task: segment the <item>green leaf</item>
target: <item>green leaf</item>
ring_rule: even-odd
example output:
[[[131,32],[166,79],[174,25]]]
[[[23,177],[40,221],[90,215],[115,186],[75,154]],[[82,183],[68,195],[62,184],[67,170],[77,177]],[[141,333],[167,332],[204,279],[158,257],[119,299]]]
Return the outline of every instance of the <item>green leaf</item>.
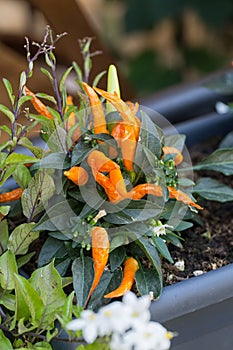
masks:
[[[81,163],[87,156],[88,154],[92,149],[90,145],[83,142],[78,142],[75,146],[72,153],[71,164],[71,166],[74,166]]]
[[[3,78],[3,82],[6,89],[11,102],[12,106],[14,105],[15,97],[13,93],[13,89],[11,84],[9,80],[5,78]]]
[[[12,177],[12,175],[14,172],[17,166],[16,162],[15,164],[7,166],[4,170],[6,170],[3,173],[4,175],[1,181],[0,182],[0,186],[2,186],[11,175]]]
[[[70,164],[68,159],[67,158],[65,153],[61,152],[56,152],[58,153],[53,153],[49,154],[43,158],[40,162],[40,166],[41,168],[54,169],[66,169],[70,167]]]
[[[20,77],[20,82],[19,86],[20,90],[23,89],[24,85],[25,87],[26,81],[26,72],[24,71],[22,71]]]
[[[101,72],[95,76],[94,80],[93,81],[92,86],[97,86],[99,82],[106,73],[106,71],[103,71]]]
[[[110,253],[109,257],[110,267],[111,271],[115,271],[123,262],[126,256],[126,252],[125,247],[121,246],[117,249],[116,249]]]
[[[13,153],[9,155],[6,160],[6,165],[16,165],[21,164],[34,163],[39,161],[39,159],[34,157],[35,156],[30,156],[23,154],[15,153]]]
[[[0,284],[2,288],[6,290],[10,290],[14,289],[14,273],[17,273],[18,271],[17,265],[16,261],[15,256],[11,251],[8,250],[0,256]]]
[[[77,75],[79,81],[82,82],[83,78],[82,77],[82,72],[79,66],[76,62],[72,62],[74,68]]]
[[[48,77],[51,82],[53,82],[53,78],[51,74],[48,70],[44,68],[40,68],[43,74],[44,74]]]
[[[43,329],[49,325],[56,319],[56,314],[59,310],[64,304],[66,300],[66,295],[62,288],[62,280],[59,274],[55,268],[53,261],[51,263],[45,266],[34,271],[29,281],[34,289],[40,297],[42,301],[44,306],[40,321],[39,327]]]
[[[11,207],[9,206],[3,205],[5,206],[0,206],[0,221],[6,216],[7,216],[10,211]],[[0,234],[1,236],[1,232],[0,230]]]
[[[167,259],[170,263],[173,263],[173,260],[171,256],[167,246],[163,239],[161,237],[153,236],[152,235],[152,240],[155,246],[162,256]]]
[[[4,220],[0,222],[0,240],[2,248],[5,250],[7,249],[8,239],[9,239],[8,224],[7,220]],[[2,206],[1,208],[3,208]]]
[[[40,252],[38,260],[38,266],[41,267],[49,263],[56,257],[61,258],[65,256],[67,252],[64,242],[54,238],[50,237],[48,237],[43,246]]]
[[[47,123],[47,125],[43,127],[43,135],[44,139],[47,144],[47,145],[52,152],[60,152],[67,153],[67,151],[66,138],[67,134],[64,128],[63,129],[60,125],[56,125],[57,121],[61,122],[60,119],[61,119],[59,114],[55,110],[53,114],[52,112],[52,108],[48,108],[49,111],[54,115],[57,120],[50,120],[49,119],[50,123]]]
[[[112,204],[108,203],[104,203],[103,207],[106,207],[106,212],[109,212],[104,218],[105,221],[114,224],[129,224],[135,222],[140,222],[146,220],[150,218],[154,218],[158,217],[161,213],[163,208],[158,198],[158,203],[151,202],[148,200],[135,200],[130,201],[129,205],[126,206],[127,200],[121,201],[118,205],[118,211],[115,204],[111,211]]]
[[[178,184],[181,186],[186,187],[190,187],[195,185],[195,184],[191,179],[187,178],[183,178],[179,177],[178,180]]]
[[[136,287],[140,295],[150,295],[148,294],[152,292],[155,297],[159,295],[161,291],[161,287],[160,282],[158,276],[154,271],[155,270],[143,267],[141,263],[139,261],[139,270],[136,272],[135,277]]]
[[[233,148],[233,131],[230,132],[224,137],[219,146],[219,148]]]
[[[18,107],[17,105],[18,111],[22,105],[26,102],[32,99],[32,96],[23,96],[19,99],[18,103]]]
[[[72,265],[73,283],[73,284],[77,299],[77,303],[81,306],[84,307],[85,304],[87,300],[88,296],[93,280],[94,273],[93,266],[93,260],[89,257],[85,256],[81,253],[80,257],[74,260]]]
[[[12,135],[12,131],[11,130],[8,126],[5,125],[1,125],[0,128],[0,130],[4,131],[6,133],[10,136]]]
[[[25,165],[21,164],[19,164],[16,168],[13,174],[14,179],[18,185],[22,188],[26,188],[28,186],[31,179],[31,175],[29,170]]]
[[[33,346],[32,350],[53,350],[51,345],[47,342],[43,341],[44,342],[38,342]]]
[[[147,238],[142,237],[138,237],[138,238],[135,242],[144,252],[154,268],[155,272],[157,276],[158,281],[157,286],[158,284],[157,293],[155,296],[159,296],[162,290],[162,278],[161,263],[159,255],[157,249],[151,244]]]
[[[14,115],[10,110],[9,108],[1,104],[0,105],[0,112],[1,112],[8,117],[8,118],[12,124],[13,124],[15,120],[15,116]]]
[[[194,223],[182,220],[178,225],[174,227],[175,230],[179,232],[185,230],[186,230],[194,225],[192,224]]]
[[[140,136],[140,140],[139,142],[143,147],[147,148],[158,157],[160,158],[161,154],[161,142],[163,135],[163,131],[157,125],[153,123],[151,119],[145,112],[141,110],[141,117]]]
[[[38,230],[42,230],[57,231],[57,230],[62,231],[64,230],[63,234],[67,234],[68,229],[73,227],[72,223],[72,219],[77,217],[79,203],[77,203],[77,201],[70,199],[72,200],[68,200],[62,201],[54,205],[53,207],[49,208],[39,221],[36,227]],[[81,206],[82,208],[82,203]]]
[[[167,146],[174,147],[178,149],[178,150],[182,152],[185,144],[186,135],[180,134],[176,134],[172,135],[168,135],[164,136],[164,145]]]
[[[220,172],[227,176],[232,175],[233,175],[233,149],[231,148],[222,148],[215,151],[203,161],[192,168],[195,170],[203,170],[203,169],[207,170],[211,170]]]
[[[115,289],[118,287],[121,281],[122,277],[122,272],[119,270],[117,270],[112,273],[109,271],[104,271],[103,275],[102,275],[99,283],[95,289],[88,304],[88,308],[95,310],[98,310],[102,305],[106,303],[106,298],[105,300],[104,295],[108,293],[108,289],[110,291]],[[110,286],[110,290],[109,289]]]
[[[31,181],[28,186],[24,191],[22,195],[22,203],[23,211],[24,215],[28,218],[32,218],[40,213],[45,209],[46,209],[48,204],[48,200],[53,196],[55,189],[55,185],[52,177],[48,175],[45,171],[38,171],[35,175]]]
[[[35,254],[36,253],[35,251],[24,255],[17,259],[17,264],[18,268],[20,268],[28,263]]]
[[[43,302],[39,295],[32,286],[28,280],[23,277],[19,275],[15,274],[14,276],[15,284],[16,306],[14,319],[13,324],[14,325],[16,321],[23,320],[25,321],[30,320],[33,325],[33,328],[37,328],[41,321],[42,316],[44,311],[44,307]]]
[[[57,103],[56,98],[55,100],[54,96],[46,94],[47,93],[36,93],[36,96],[39,98],[47,100],[51,102],[56,105]]]
[[[233,201],[233,189],[226,185],[214,179],[207,177],[203,178],[201,178],[193,189],[193,191],[205,199],[214,201],[223,202]]]
[[[73,66],[72,66],[67,69],[65,71],[62,75],[61,80],[60,78],[59,88],[60,92],[62,92],[64,87],[65,82],[68,76],[72,70],[73,68]]]
[[[182,238],[174,233],[170,231],[171,232],[167,232],[166,235],[166,240],[170,243],[177,247],[181,248],[183,247],[181,241],[180,241]]]
[[[14,312],[15,310],[15,296],[9,292],[5,292],[1,294],[0,303],[2,305],[3,305],[9,310]]]
[[[2,330],[0,330],[0,349],[3,350],[14,350],[9,339],[5,336]]]
[[[45,150],[40,147],[36,146],[34,146],[32,142],[26,137],[22,137],[19,141],[19,145],[20,145],[30,150],[34,155],[36,157],[40,159],[41,158],[45,155]]]
[[[39,235],[39,231],[33,231],[34,226],[35,228],[35,223],[25,223],[16,227],[11,234],[9,238],[8,247],[9,250],[16,255],[23,255],[27,253],[29,248],[30,244],[37,239],[38,239]]]

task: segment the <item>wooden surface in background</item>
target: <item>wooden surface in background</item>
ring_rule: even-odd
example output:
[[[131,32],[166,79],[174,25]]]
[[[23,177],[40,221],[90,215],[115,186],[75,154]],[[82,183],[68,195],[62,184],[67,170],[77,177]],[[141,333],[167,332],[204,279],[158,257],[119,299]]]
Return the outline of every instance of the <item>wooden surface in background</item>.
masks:
[[[56,44],[56,55],[58,63],[64,67],[64,69],[75,61],[82,65],[82,60],[78,40],[88,36],[94,38],[92,46],[92,52],[97,50],[102,51],[102,55],[98,55],[93,58],[93,67],[91,79],[100,72],[107,69],[110,63],[115,63],[115,60],[109,51],[98,37],[95,29],[86,17],[82,9],[75,0],[26,0],[31,6],[33,13],[33,8],[42,13],[46,19],[46,23],[50,25],[55,34],[60,34],[65,32],[69,33]],[[0,103],[9,106],[9,100],[1,79],[6,78],[12,83],[15,95],[17,95],[20,73],[26,69],[25,50],[18,51],[19,42],[15,43],[15,49],[0,42]],[[51,87],[47,78],[41,73],[39,68],[35,65],[33,77],[30,81],[30,88],[36,92],[51,92]],[[126,99],[132,99],[133,95],[132,89],[124,77],[119,70],[119,76],[121,84],[122,95]],[[0,125],[9,124],[8,119],[0,112]],[[100,82],[99,86],[106,89],[106,76]],[[30,41],[35,40],[29,30],[28,36]],[[7,137],[3,132],[0,139],[1,142]],[[20,43],[23,39],[19,34]],[[20,122],[25,123],[22,117]],[[33,24],[33,17],[31,23]]]

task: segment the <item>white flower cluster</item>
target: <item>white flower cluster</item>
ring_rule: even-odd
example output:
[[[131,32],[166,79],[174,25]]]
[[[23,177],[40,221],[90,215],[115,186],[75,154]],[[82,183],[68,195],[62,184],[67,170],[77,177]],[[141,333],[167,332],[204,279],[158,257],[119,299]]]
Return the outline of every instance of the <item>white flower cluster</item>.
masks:
[[[86,310],[82,311],[80,319],[76,319],[67,324],[67,330],[74,330],[72,331],[82,330],[83,337],[86,342],[90,344],[94,342],[97,337],[111,336],[110,345],[111,350],[166,350],[170,348],[170,340],[172,337],[172,333],[167,331],[162,325],[156,322],[150,321],[150,313],[149,308],[150,304],[150,300],[149,296],[145,296],[137,298],[135,294],[131,292],[129,292],[123,297],[122,302],[116,301],[104,306],[96,313],[90,310]]]

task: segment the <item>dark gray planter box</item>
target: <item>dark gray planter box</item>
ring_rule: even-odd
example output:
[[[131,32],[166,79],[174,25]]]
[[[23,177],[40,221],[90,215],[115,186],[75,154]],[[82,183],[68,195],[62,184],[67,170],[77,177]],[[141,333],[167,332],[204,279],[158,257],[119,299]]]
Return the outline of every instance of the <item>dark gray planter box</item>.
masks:
[[[165,325],[168,329],[178,332],[178,336],[173,339],[172,344],[172,350],[205,350],[208,348],[212,350],[228,350],[233,349],[233,263],[229,265],[206,273],[200,276],[165,287],[159,300],[152,303],[151,310],[151,314],[152,320],[160,322]],[[223,135],[232,130],[233,120],[233,114],[229,113],[222,115],[214,113],[190,120],[176,125],[178,131],[187,135],[187,145],[193,145],[216,135]]]
[[[151,310],[152,320],[160,322],[170,330],[178,332],[178,336],[173,339],[172,344],[172,350],[205,350],[208,348],[212,350],[230,350],[233,346],[233,263],[217,270],[209,272],[203,275],[186,280],[164,288],[162,295],[159,300],[152,303]]]

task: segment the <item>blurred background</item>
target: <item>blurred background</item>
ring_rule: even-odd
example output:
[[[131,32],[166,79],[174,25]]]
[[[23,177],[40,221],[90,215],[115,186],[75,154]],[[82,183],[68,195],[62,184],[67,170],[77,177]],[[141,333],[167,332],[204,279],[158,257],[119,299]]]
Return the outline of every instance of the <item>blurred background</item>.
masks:
[[[138,96],[142,97],[174,85],[185,82],[192,82],[205,75],[220,69],[230,68],[233,55],[233,0],[144,0],[87,0],[0,0],[0,48],[1,52],[0,69],[0,77],[6,77],[13,82],[25,65],[24,37],[28,36],[30,40],[41,41],[46,24],[50,24],[57,34],[67,30],[69,35],[60,42],[57,48],[58,62],[62,65],[70,65],[73,60],[80,61],[77,40],[85,36],[94,36],[94,48],[103,50],[103,55],[93,60],[98,71],[106,69],[106,65],[113,61],[118,65],[123,79],[126,97]],[[46,83],[42,82],[37,74],[32,84],[37,90],[46,88]],[[4,96],[3,88],[1,83],[0,94]]]

